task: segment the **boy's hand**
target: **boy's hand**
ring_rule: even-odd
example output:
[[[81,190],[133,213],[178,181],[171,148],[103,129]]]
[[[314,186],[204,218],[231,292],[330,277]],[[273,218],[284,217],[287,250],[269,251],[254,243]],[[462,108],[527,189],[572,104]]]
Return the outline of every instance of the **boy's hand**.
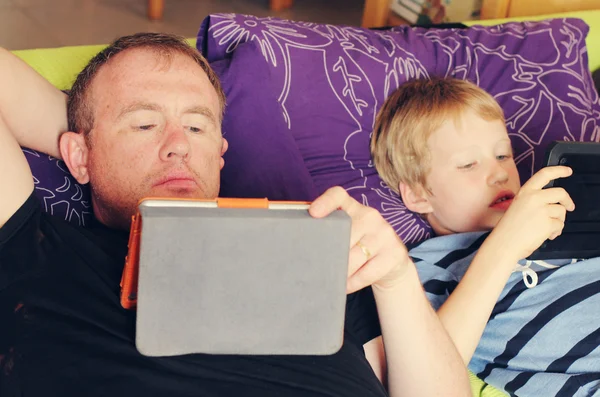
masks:
[[[337,209],[345,211],[352,218],[347,289],[348,294],[370,285],[382,288],[388,288],[401,281],[408,267],[412,265],[406,248],[393,229],[383,218],[377,210],[362,205],[355,200],[341,187],[335,187],[328,190],[311,204],[309,212],[315,218],[325,217]]]
[[[501,248],[507,252],[515,255],[515,262],[527,257],[540,247],[543,242],[548,239],[552,240],[559,236],[562,232],[567,211],[573,211],[575,206],[569,194],[562,188],[553,188],[543,189],[550,181],[571,176],[573,171],[568,167],[560,166],[545,167],[535,174],[520,190],[513,200],[511,205],[491,234],[489,238],[499,243]]]

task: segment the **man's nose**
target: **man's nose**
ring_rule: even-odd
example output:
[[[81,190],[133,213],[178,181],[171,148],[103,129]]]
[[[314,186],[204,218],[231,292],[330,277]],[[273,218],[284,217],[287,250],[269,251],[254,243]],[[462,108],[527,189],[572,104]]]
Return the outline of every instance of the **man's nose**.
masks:
[[[165,131],[165,134],[160,153],[160,158],[164,161],[175,159],[182,159],[187,160],[190,152],[190,146],[189,139],[184,130],[181,126],[174,126],[168,125]]]

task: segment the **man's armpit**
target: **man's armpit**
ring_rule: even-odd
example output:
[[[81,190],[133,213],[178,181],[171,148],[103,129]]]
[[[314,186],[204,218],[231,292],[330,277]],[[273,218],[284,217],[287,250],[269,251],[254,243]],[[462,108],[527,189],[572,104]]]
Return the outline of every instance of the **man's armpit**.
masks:
[[[34,187],[32,174],[25,156],[15,138],[9,130],[3,118],[0,115],[0,227],[3,227],[7,222],[23,204],[31,193]]]
[[[382,335],[363,345],[364,352],[367,360],[371,366],[375,374],[382,384],[387,388],[387,369],[385,352]]]
[[[32,193],[22,206],[16,211],[0,229],[0,291],[3,291],[14,283],[33,273],[38,265],[40,258],[40,220],[41,210],[38,202]]]

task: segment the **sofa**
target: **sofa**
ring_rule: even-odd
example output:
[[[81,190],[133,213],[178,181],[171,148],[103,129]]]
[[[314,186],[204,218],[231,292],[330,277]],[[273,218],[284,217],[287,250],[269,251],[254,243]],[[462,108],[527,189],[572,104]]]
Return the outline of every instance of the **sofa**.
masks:
[[[370,132],[377,109],[392,90],[406,80],[437,75],[453,76],[474,81],[493,94],[504,109],[522,180],[526,180],[541,166],[545,145],[554,140],[600,141],[600,100],[594,88],[590,71],[600,69],[600,10],[530,18],[525,22],[499,20],[468,22],[469,26],[401,27],[374,30],[296,22],[231,14],[210,15],[202,23],[197,37],[188,41],[203,52],[222,79],[228,103],[222,129],[230,144],[222,177],[221,197],[267,197],[273,200],[311,200],[330,186],[341,185],[356,199],[379,210],[409,246],[432,236],[432,231],[424,221],[407,210],[399,198],[379,178],[368,153]],[[62,162],[23,147],[34,175],[36,191],[47,211],[68,221],[85,225],[91,214],[89,191],[71,178]],[[103,45],[13,51],[59,89],[68,90],[78,72]],[[471,372],[473,395],[496,396],[505,394],[482,382]]]

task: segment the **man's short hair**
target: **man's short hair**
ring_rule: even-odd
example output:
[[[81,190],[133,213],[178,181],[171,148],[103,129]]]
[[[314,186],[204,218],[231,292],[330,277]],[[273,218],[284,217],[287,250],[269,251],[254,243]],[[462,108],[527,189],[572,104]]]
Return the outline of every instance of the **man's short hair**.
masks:
[[[482,89],[470,82],[453,78],[441,78],[436,77],[429,79],[413,80],[402,85],[388,97],[377,115],[371,141],[371,151],[377,171],[386,184],[398,194],[400,181],[413,188],[419,185],[427,189],[426,178],[430,169],[430,154],[427,143],[432,133],[440,128],[445,121],[452,120],[458,124],[464,112],[471,110],[486,121],[505,120],[502,109],[492,96]]]
[[[133,35],[121,37],[115,41],[91,59],[84,69],[80,72],[68,94],[67,113],[69,130],[78,133],[83,133],[88,139],[88,135],[94,126],[94,117],[93,108],[90,102],[89,93],[92,82],[101,67],[107,63],[116,55],[126,50],[139,48],[152,50],[158,55],[168,59],[175,54],[179,54],[187,56],[196,62],[206,74],[211,84],[215,89],[219,99],[222,115],[225,105],[225,96],[218,77],[204,57],[194,48],[189,45],[184,38],[173,34],[157,33],[139,33]]]

